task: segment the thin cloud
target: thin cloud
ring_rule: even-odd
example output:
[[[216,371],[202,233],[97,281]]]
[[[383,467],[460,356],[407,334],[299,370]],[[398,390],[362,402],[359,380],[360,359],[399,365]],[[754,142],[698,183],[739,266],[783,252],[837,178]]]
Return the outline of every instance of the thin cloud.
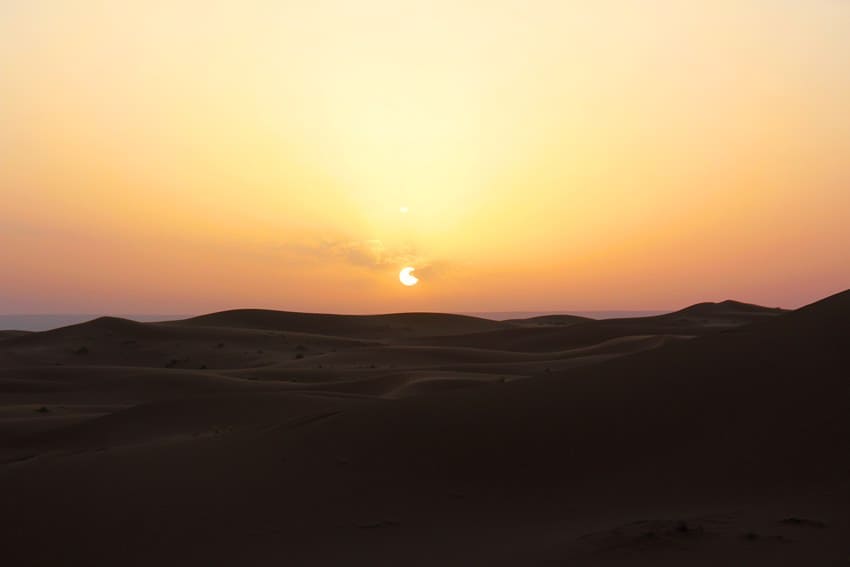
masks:
[[[323,240],[314,244],[295,244],[284,247],[290,252],[298,256],[301,261],[324,262],[343,262],[349,265],[375,271],[382,271],[399,268],[403,266],[412,266],[416,268],[418,275],[425,277],[435,277],[445,272],[447,266],[445,262],[435,261],[419,253],[412,247],[393,248],[386,245],[379,239],[357,240],[341,240]]]

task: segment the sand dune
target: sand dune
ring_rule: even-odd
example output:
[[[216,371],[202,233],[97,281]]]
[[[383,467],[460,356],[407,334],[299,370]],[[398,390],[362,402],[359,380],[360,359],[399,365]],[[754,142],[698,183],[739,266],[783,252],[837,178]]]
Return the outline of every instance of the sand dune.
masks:
[[[260,310],[233,310],[198,317],[178,322],[181,325],[225,327],[284,331],[364,338],[395,338],[408,336],[461,334],[496,329],[506,327],[504,323],[469,316],[434,313],[410,313],[375,315],[351,315],[317,314]]]
[[[577,319],[567,319],[572,322],[567,325],[550,325],[522,324],[522,321],[535,321],[538,317],[527,320],[514,320],[511,328],[452,336],[408,339],[408,343],[446,346],[485,347],[527,352],[532,351],[545,351],[591,345],[619,337],[644,334],[696,336],[727,330],[767,318],[781,316],[785,311],[729,301],[719,303],[702,303],[671,313],[657,316],[599,320]]]
[[[437,325],[430,323],[394,337],[374,327],[258,329],[256,319],[232,327],[181,322],[147,325],[115,321],[4,340],[0,349],[0,428],[3,445],[0,483],[6,490],[4,558],[12,564],[235,565],[816,565],[839,564],[850,556],[850,459],[844,449],[850,436],[850,399],[846,385],[850,364],[850,290],[791,313],[775,313],[730,302],[700,306],[665,316],[635,320],[582,321],[568,326],[511,326],[426,339]],[[228,357],[219,370],[140,367],[147,353],[158,362],[168,341],[204,346],[229,328],[228,343],[243,345],[300,331],[322,340],[349,340],[323,352],[274,350],[268,359]],[[39,350],[50,360],[86,336],[91,353],[103,349],[102,360],[122,360],[121,340],[151,341],[150,351],[126,356],[133,364],[36,365]]]
[[[509,319],[504,322],[517,326],[528,326],[532,327],[537,326],[568,326],[583,322],[593,320],[587,317],[571,315],[545,315],[521,319]]]
[[[5,330],[0,330],[0,341],[17,337],[24,336],[30,333],[29,331]]]
[[[3,341],[0,345],[0,364],[9,365],[88,365],[162,367],[187,369],[216,368],[239,368],[265,365],[292,359],[299,355],[320,353],[342,348],[353,348],[376,343],[370,341],[328,335],[223,327],[187,326],[171,324],[140,323],[116,318],[102,318],[90,322],[39,333],[31,333]]]
[[[400,368],[413,369],[429,368],[433,369],[478,371],[486,373],[496,373],[505,368],[514,373],[529,375],[557,367],[564,361],[574,361],[578,359],[596,360],[600,357],[608,358],[660,347],[669,341],[683,338],[678,336],[665,336],[647,335],[620,337],[589,346],[550,352],[525,352],[459,347],[402,346],[394,345],[371,347],[326,354],[287,362],[281,365],[263,368],[261,373],[269,378],[276,371],[283,371],[283,375],[302,369],[311,370],[320,368],[338,373],[351,369],[367,369],[373,371],[391,370]],[[244,376],[254,374],[249,371],[240,373]]]

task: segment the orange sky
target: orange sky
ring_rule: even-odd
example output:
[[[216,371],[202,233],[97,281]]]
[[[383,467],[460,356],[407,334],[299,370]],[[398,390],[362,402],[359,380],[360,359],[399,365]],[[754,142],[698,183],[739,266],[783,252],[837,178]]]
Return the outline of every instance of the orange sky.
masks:
[[[850,285],[850,3],[832,0],[602,1],[587,2],[510,0],[162,1],[14,0],[0,3],[0,312],[188,313],[238,307],[347,312],[676,308],[699,301],[733,298],[792,308]],[[419,286],[403,288],[396,277],[404,265],[416,266]]]

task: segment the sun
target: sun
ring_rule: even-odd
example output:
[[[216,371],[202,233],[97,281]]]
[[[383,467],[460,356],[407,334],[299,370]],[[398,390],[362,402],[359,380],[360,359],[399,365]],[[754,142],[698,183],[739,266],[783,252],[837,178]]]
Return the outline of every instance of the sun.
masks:
[[[419,279],[411,274],[415,269],[414,267],[404,267],[399,274],[399,279],[402,284],[409,287],[418,284]]]

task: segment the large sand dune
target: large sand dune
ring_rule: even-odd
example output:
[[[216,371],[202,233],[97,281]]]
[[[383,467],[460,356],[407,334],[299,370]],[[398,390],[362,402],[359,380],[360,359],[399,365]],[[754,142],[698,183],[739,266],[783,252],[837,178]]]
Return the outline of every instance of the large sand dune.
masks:
[[[13,565],[837,565],[850,560],[850,452],[850,290],[791,313],[732,302],[703,304],[658,317],[597,321],[566,317],[502,322],[437,314],[408,314],[364,317],[237,311],[154,325],[108,318],[48,332],[0,336],[0,484],[4,489],[3,560]]]
[[[261,310],[233,310],[206,315],[178,322],[182,325],[259,329],[331,335],[373,338],[395,338],[407,336],[432,335],[449,335],[497,329],[507,324],[480,318],[468,316],[436,313],[407,313],[363,316],[357,315],[318,314]]]

